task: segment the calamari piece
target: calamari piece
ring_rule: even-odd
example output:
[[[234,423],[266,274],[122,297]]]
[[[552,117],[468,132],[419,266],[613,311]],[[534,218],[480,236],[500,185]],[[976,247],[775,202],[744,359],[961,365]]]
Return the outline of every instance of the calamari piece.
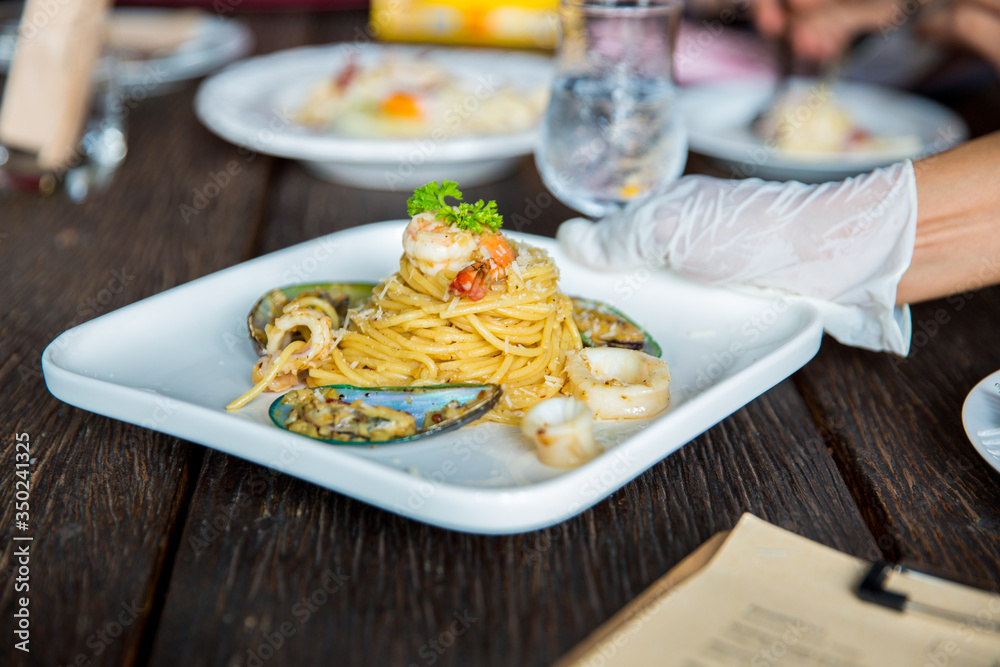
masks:
[[[593,412],[589,406],[576,398],[568,397],[556,397],[542,401],[530,409],[522,418],[521,431],[532,440],[536,446],[539,459],[543,464],[555,467],[576,467],[594,458],[604,450],[595,440],[593,429]]]
[[[265,377],[284,349],[291,342],[293,333],[301,334],[301,328],[309,332],[305,340],[306,344],[287,357],[274,380],[266,387],[270,391],[283,391],[298,383],[297,373],[308,368],[329,356],[333,345],[332,323],[329,317],[311,308],[289,305],[286,312],[273,323],[265,327],[267,338],[266,355],[257,361],[252,372],[252,379],[256,383]]]
[[[566,367],[569,388],[573,396],[589,405],[598,419],[643,418],[653,416],[668,407],[670,402],[670,372],[666,362],[639,351],[606,347],[602,348],[586,348],[567,358]]]

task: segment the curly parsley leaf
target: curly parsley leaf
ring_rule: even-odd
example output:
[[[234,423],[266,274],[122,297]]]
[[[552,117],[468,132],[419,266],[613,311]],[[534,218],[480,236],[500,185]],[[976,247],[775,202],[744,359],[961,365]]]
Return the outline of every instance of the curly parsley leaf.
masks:
[[[432,212],[440,220],[475,233],[483,233],[488,229],[493,232],[498,231],[503,223],[502,216],[498,213],[496,201],[485,202],[480,200],[473,204],[462,201],[463,196],[455,181],[445,181],[440,183],[432,182],[417,188],[407,202],[407,212],[411,216],[426,212]],[[448,196],[460,202],[455,206],[446,202]]]
[[[411,216],[424,212],[436,212],[440,209],[452,207],[444,199],[449,196],[461,202],[463,196],[456,182],[444,180],[441,184],[435,182],[431,182],[416,189],[407,202],[407,212]]]
[[[488,229],[493,232],[497,232],[503,224],[502,216],[498,213],[496,202],[491,200],[488,204],[481,199],[474,204],[462,203],[458,206],[458,225],[475,233],[482,233]]]

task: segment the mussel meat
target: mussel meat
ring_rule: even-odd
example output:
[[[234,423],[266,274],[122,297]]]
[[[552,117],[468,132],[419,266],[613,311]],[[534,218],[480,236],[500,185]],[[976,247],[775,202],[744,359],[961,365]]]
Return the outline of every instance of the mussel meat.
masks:
[[[258,354],[264,354],[267,343],[266,325],[274,322],[288,305],[294,301],[304,306],[317,309],[331,317],[334,329],[345,321],[348,308],[356,307],[371,297],[374,283],[312,283],[293,285],[274,289],[264,295],[255,303],[248,316],[247,322],[250,335]]]
[[[641,327],[614,307],[598,301],[576,297],[572,298],[574,307],[573,318],[579,330],[585,347],[615,347],[642,351],[656,357],[661,356],[662,352],[655,340]]]
[[[291,391],[273,402],[269,410],[272,421],[281,428],[327,442],[339,444],[396,444],[446,432],[470,423],[490,412],[503,393],[499,385],[456,383],[452,384],[409,387],[385,387],[371,388],[336,385]]]

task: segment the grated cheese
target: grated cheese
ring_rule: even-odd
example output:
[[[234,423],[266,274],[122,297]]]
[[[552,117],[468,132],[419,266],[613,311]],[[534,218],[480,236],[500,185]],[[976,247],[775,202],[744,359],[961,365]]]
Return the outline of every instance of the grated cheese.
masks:
[[[383,299],[391,284],[396,281],[396,275],[394,274],[387,279],[381,292],[379,295],[379,300]]]
[[[336,348],[339,344],[348,331],[345,326],[334,331],[333,332],[334,336],[332,341],[331,348]]]

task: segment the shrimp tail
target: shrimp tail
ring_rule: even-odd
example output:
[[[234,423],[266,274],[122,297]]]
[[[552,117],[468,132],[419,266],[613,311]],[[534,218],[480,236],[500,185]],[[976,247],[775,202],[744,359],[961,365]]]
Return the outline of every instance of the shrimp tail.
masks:
[[[460,271],[450,285],[451,292],[457,295],[466,297],[475,302],[485,297],[494,281],[491,276],[491,270],[487,262],[480,262],[466,267]]]

